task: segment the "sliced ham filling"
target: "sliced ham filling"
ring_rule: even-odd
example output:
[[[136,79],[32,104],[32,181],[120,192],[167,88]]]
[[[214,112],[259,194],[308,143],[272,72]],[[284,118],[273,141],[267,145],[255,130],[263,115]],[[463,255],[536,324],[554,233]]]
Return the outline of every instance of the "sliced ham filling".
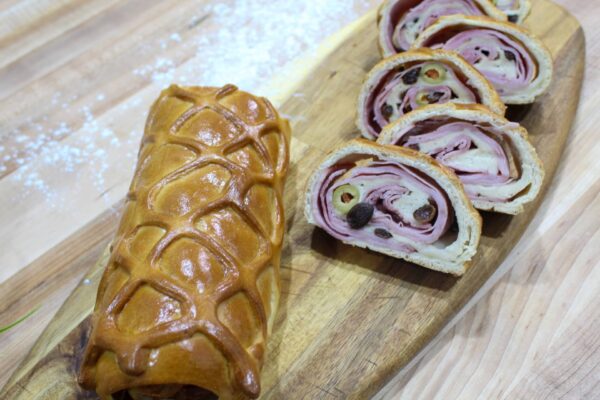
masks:
[[[391,11],[390,26],[386,27],[388,44],[390,48],[394,48],[398,52],[400,52],[408,50],[421,32],[431,25],[441,16],[458,14],[467,15],[485,15],[475,3],[473,0],[425,0],[417,3],[413,8],[406,9],[405,1],[398,1]]]
[[[502,203],[510,201],[529,185],[519,180],[520,172],[508,138],[499,130],[470,122],[456,121],[448,121],[444,123],[424,123],[419,126],[408,131],[397,139],[395,144],[415,149],[431,156],[454,171],[464,184],[466,192],[471,199]]]
[[[371,94],[366,104],[365,119],[370,122],[368,127],[371,134],[377,138],[384,127],[409,112],[430,104],[440,104],[449,102],[469,104],[480,101],[474,90],[467,85],[455,72],[450,66],[440,62],[423,62],[408,67],[395,70],[386,75]],[[425,73],[433,70],[436,75],[436,79],[426,78]]]
[[[330,168],[322,182],[318,192],[312,200],[314,209],[318,210],[317,223],[335,237],[341,240],[353,239],[368,244],[376,245],[410,253],[422,244],[444,243],[448,242],[447,238],[442,239],[448,232],[454,220],[454,212],[446,194],[431,178],[409,167],[395,162],[370,159],[363,159],[354,164],[341,164]],[[336,189],[349,186],[354,190],[351,201],[356,204],[368,203],[373,206],[373,214],[366,224],[359,228],[352,228],[348,220],[350,212],[346,210],[341,211],[336,202],[346,197],[335,197]],[[430,218],[423,219],[423,210],[427,210]]]
[[[537,66],[532,57],[522,44],[515,40],[505,33],[485,28],[479,28],[462,31],[441,42],[432,39],[425,45],[434,49],[444,49],[458,52],[471,64],[483,74],[494,86],[501,96],[516,95],[527,89],[537,75]]]

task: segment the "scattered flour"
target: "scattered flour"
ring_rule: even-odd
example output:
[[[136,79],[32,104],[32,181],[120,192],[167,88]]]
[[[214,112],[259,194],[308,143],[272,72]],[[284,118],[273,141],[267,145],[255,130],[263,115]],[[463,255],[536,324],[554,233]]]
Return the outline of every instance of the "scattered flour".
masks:
[[[153,62],[136,67],[131,73],[134,77],[145,79],[159,87],[165,87],[172,83],[187,85],[220,85],[231,82],[248,91],[254,90],[274,76],[278,71],[301,54],[316,48],[323,39],[357,18],[369,8],[372,2],[365,0],[330,0],[326,1],[304,0],[293,1],[285,0],[262,1],[252,0],[238,0],[206,5],[190,18],[188,26],[207,24],[217,28],[204,33],[200,25],[183,37],[184,32],[174,32],[144,47],[145,51],[158,53]],[[65,122],[53,121],[51,116],[42,116],[40,121],[26,121],[28,136],[17,130],[8,134],[15,144],[0,146],[0,173],[7,171],[7,165],[16,163],[19,167],[9,177],[21,182],[25,189],[40,191],[53,207],[62,201],[53,190],[52,184],[43,178],[43,170],[49,168],[63,172],[73,181],[88,180],[100,194],[106,191],[105,173],[108,168],[107,155],[114,151],[126,152],[124,163],[132,170],[134,166],[142,130],[116,134],[109,126],[115,126],[104,118],[102,124],[91,109],[106,99],[105,93],[97,93],[89,104],[77,110],[83,118],[83,124],[73,136],[74,129]],[[57,108],[70,109],[79,96],[68,97],[57,91],[48,101]],[[167,54],[167,49],[195,55],[192,61],[179,66]],[[122,111],[140,105],[141,100],[133,98],[119,106]],[[83,164],[94,166],[92,176],[83,176],[79,172]],[[302,116],[287,116],[297,121]],[[35,137],[31,140],[31,132],[35,132]]]

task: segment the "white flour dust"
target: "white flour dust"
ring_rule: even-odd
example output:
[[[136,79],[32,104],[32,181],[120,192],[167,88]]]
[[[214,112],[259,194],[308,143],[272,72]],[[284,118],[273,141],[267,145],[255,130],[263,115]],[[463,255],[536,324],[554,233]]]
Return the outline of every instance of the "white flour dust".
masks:
[[[320,42],[367,11],[371,2],[365,0],[361,1],[336,0],[322,1],[308,0],[300,1],[278,0],[270,1],[240,0],[233,2],[209,4],[190,19],[188,26],[207,24],[220,28],[205,34],[199,34],[185,41],[178,32],[160,40],[160,48],[179,46],[195,54],[195,62],[178,66],[170,59],[158,54],[153,62],[133,70],[134,75],[146,78],[161,86],[167,86],[171,83],[218,86],[232,82],[244,89],[251,91],[263,84],[291,61],[306,52],[316,48]]]
[[[137,147],[141,133],[134,131],[125,136],[116,134],[114,130],[101,124],[91,111],[90,106],[84,106],[77,111],[82,115],[83,123],[77,134],[73,136],[74,130],[65,122],[60,122],[51,130],[43,130],[40,124],[31,123],[24,126],[29,129],[34,129],[40,133],[33,138],[16,132],[15,142],[23,145],[19,150],[13,149],[10,153],[6,151],[2,159],[3,163],[11,161],[20,166],[11,174],[9,178],[21,182],[25,189],[25,195],[30,190],[35,190],[43,194],[50,206],[55,207],[59,206],[63,200],[53,188],[52,183],[43,178],[43,171],[47,168],[54,168],[60,171],[60,179],[68,179],[74,183],[82,179],[90,181],[99,194],[105,190],[105,173],[109,166],[107,160],[107,153],[113,149],[128,147]],[[96,100],[101,101],[105,95],[97,94]],[[127,156],[133,160],[136,154],[128,152]],[[6,170],[6,165],[0,164],[0,171]],[[82,166],[90,167],[86,172],[81,171]],[[7,150],[0,146],[0,152]],[[35,160],[35,163],[28,163]]]
[[[371,2],[364,0],[295,1],[283,0],[264,1],[252,0],[238,0],[206,5],[190,18],[188,26],[195,26],[192,36],[182,37],[183,33],[172,32],[143,48],[156,55],[151,63],[137,66],[130,72],[133,78],[142,78],[160,88],[176,83],[184,85],[220,85],[231,82],[248,91],[254,90],[266,82],[291,61],[306,52],[315,49],[323,39],[357,18],[367,10]],[[17,169],[9,176],[24,185],[25,191],[33,190],[43,193],[46,200],[54,205],[62,203],[52,184],[45,179],[42,172],[47,169],[60,172],[60,176],[75,182],[84,180],[99,193],[105,193],[107,184],[104,174],[108,168],[108,157],[113,151],[125,156],[124,163],[132,170],[135,163],[142,125],[135,132],[116,132],[107,126],[118,126],[104,116],[101,124],[93,111],[94,105],[105,100],[105,93],[96,93],[91,103],[77,109],[84,121],[81,127],[74,128],[63,122],[44,116],[42,120],[25,124],[29,136],[17,131],[10,132],[9,137],[14,138],[14,146],[0,146],[0,174],[7,170],[9,164],[17,164]],[[70,109],[77,96],[65,97],[58,91],[49,101],[57,109]],[[193,55],[191,60],[180,66],[169,56],[173,51]],[[140,105],[140,100],[134,98],[119,106],[123,110]],[[92,166],[93,173],[79,174],[83,166]],[[200,24],[210,24],[211,29],[207,29]],[[287,116],[296,120],[302,116]]]

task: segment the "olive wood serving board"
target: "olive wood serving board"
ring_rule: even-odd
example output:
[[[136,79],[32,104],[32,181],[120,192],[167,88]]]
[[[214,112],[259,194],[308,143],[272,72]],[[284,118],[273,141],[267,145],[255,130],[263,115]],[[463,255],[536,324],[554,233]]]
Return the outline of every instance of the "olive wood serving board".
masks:
[[[262,399],[364,399],[373,396],[435,336],[491,276],[519,239],[536,212],[553,177],[577,110],[585,57],[583,32],[578,22],[562,8],[547,0],[537,0],[526,25],[547,44],[554,58],[555,78],[549,92],[532,105],[509,109],[508,117],[524,124],[547,170],[541,197],[521,215],[515,217],[485,213],[482,241],[472,266],[461,279],[428,270],[388,257],[342,244],[307,223],[303,215],[304,187],[309,174],[325,153],[346,140],[359,136],[354,124],[356,97],[365,74],[380,59],[376,42],[376,13],[372,12],[329,39],[317,53],[296,63],[263,91],[293,123],[292,162],[285,193],[287,230],[282,257],[282,294],[280,308],[262,374]],[[98,282],[107,258],[106,251],[60,309],[0,395],[4,399],[96,399],[96,395],[78,388],[76,377],[87,335]]]

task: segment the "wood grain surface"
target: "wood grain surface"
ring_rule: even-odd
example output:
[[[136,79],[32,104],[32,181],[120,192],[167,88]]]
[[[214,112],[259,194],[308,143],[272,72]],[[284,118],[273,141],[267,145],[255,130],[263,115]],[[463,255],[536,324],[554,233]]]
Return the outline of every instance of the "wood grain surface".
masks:
[[[360,398],[373,392],[375,385],[361,386],[361,382],[353,379],[365,373],[378,382],[391,376],[400,364],[394,364],[394,357],[399,355],[405,361],[435,330],[443,325],[443,321],[428,321],[424,324],[415,324],[409,317],[419,316],[419,307],[425,304],[433,310],[443,310],[448,318],[466,298],[458,299],[447,296],[460,288],[462,280],[449,284],[446,278],[414,268],[388,262],[375,255],[369,254],[334,243],[319,231],[306,238],[306,228],[300,214],[288,211],[288,224],[291,228],[286,265],[296,270],[288,270],[284,286],[288,294],[284,300],[284,310],[279,321],[280,325],[270,350],[275,360],[265,372],[265,380],[268,388],[278,376],[272,372],[285,371],[289,365],[297,376],[280,383],[280,387],[306,388],[302,393],[309,398],[345,397],[344,393],[356,393]],[[478,370],[473,360],[482,362],[476,347],[465,353],[459,345],[454,346],[454,358],[451,353],[442,360],[431,358],[431,349],[422,363],[430,362],[428,369],[423,370],[421,364],[404,370],[392,385],[387,387],[389,395],[430,398],[436,394],[447,395],[450,387],[460,398],[471,398],[484,392],[492,395],[506,393],[508,389],[520,389],[514,395],[525,396],[545,390],[550,393],[575,387],[593,394],[594,363],[592,358],[582,361],[581,345],[585,343],[592,350],[595,338],[592,330],[587,334],[573,334],[580,331],[565,328],[561,331],[550,336],[564,339],[546,349],[549,355],[556,354],[556,349],[578,349],[579,352],[569,352],[563,368],[555,359],[546,360],[535,372],[546,371],[546,375],[526,374],[527,351],[520,347],[512,359],[525,360],[518,371],[521,375],[518,386],[510,359],[505,361],[504,379],[495,382]],[[575,93],[582,66],[573,61],[573,54],[581,54],[582,38],[577,35],[577,25],[558,14],[553,18],[547,18],[552,7],[540,8],[543,3],[538,2],[536,10],[541,10],[531,18],[530,23],[546,41],[550,40],[559,61],[564,60],[551,94],[545,97],[542,102],[527,112],[524,124],[530,128],[544,155],[550,154],[549,149],[559,150],[563,146],[552,137],[557,131],[567,131],[570,113],[563,110],[574,110],[576,96],[564,97],[563,93]],[[376,56],[365,34],[352,49],[352,53],[332,59],[339,68],[322,67],[315,72],[329,78],[324,85],[312,80],[302,87],[301,93],[311,95],[311,107],[300,96],[296,96],[281,105],[284,112],[310,118],[324,108],[331,110],[330,115],[347,108],[351,98],[350,93],[359,83],[365,70],[374,62]],[[35,286],[44,273],[48,282],[61,275],[58,285],[62,285],[78,271],[91,263],[88,257],[90,249],[77,249],[77,242],[93,243],[94,256],[98,255],[110,234],[110,230],[114,223],[114,213],[108,211],[105,216],[91,222],[74,235],[71,242],[65,240],[53,255],[55,260],[40,260],[41,267],[31,269],[32,273],[18,281],[22,285],[20,293],[29,285],[40,299],[49,299],[56,288]],[[572,184],[561,199],[572,205],[563,214],[546,215],[547,201],[535,221],[541,221],[531,228],[535,233],[544,228],[553,235],[545,238],[556,243],[565,241],[564,235],[572,229],[570,221],[581,219],[587,223],[577,229],[578,237],[566,243],[569,247],[562,250],[562,260],[579,260],[578,256],[593,241],[581,240],[581,235],[588,235],[592,240],[598,222],[593,216],[599,213],[589,207],[598,190],[585,197],[587,192],[597,186],[589,176],[570,175]],[[295,179],[291,190],[301,188],[303,171],[298,166],[300,160],[310,166],[311,154],[317,153],[311,146],[316,142],[329,146],[341,137],[354,135],[351,119],[338,124],[333,117],[322,117],[317,125],[311,125],[312,119],[295,121],[299,137],[294,143]],[[519,260],[525,262],[547,260],[553,252],[540,245],[536,237],[537,247],[532,247],[532,241],[522,241],[505,264]],[[68,308],[66,315],[60,314],[56,320],[68,320],[71,328],[79,322],[72,315],[83,315],[90,297],[82,294],[87,290],[94,291],[93,285],[85,284],[79,288],[79,296],[72,303],[81,308],[73,314]],[[77,353],[72,346],[58,347],[48,359],[55,360],[47,365],[54,371],[61,370],[72,371],[73,362],[60,362]],[[34,359],[53,348],[52,340],[67,332],[66,324],[59,324],[45,334],[45,340],[40,342],[34,351]],[[472,390],[464,383],[455,385],[456,360],[468,365],[473,373],[468,377],[487,391]],[[496,233],[488,231],[488,235],[501,235],[487,240],[502,242],[518,222],[518,217],[505,222],[500,219],[491,224],[499,228]],[[48,385],[36,375],[27,377],[36,389],[18,389],[24,397],[38,392]],[[549,390],[544,379],[552,379],[572,367],[576,371]],[[303,364],[304,368],[327,367],[330,372],[318,378],[324,382],[315,381],[311,369],[302,371],[298,364]],[[530,294],[521,286],[523,292],[509,303],[524,309]],[[565,295],[577,293],[585,287],[574,277]],[[309,345],[310,351],[300,356],[288,353],[292,346],[280,342],[285,335],[285,343],[293,343],[296,352]],[[402,344],[413,339],[415,334],[425,338],[414,349]],[[374,326],[385,328],[382,335],[364,335]],[[446,366],[446,371],[436,374],[437,381],[430,378],[440,362]],[[336,345],[328,346],[328,339],[310,343],[316,336],[324,334]],[[309,334],[294,336],[293,328],[301,325]],[[517,282],[537,282],[537,275],[529,278],[526,273]],[[593,312],[590,319],[584,318],[579,321],[596,327]],[[299,205],[288,197],[289,210],[299,210]],[[266,392],[273,398],[281,398],[283,392],[275,390]],[[68,269],[58,267],[66,260],[73,266],[70,275]],[[594,250],[591,246],[584,260],[593,260]],[[496,317],[485,311],[477,320]],[[589,138],[586,154],[592,150],[595,143]],[[582,301],[593,299],[593,287],[586,287],[592,290]],[[338,317],[341,300],[348,304]],[[463,341],[475,337],[467,332],[462,335]],[[344,261],[360,260],[359,264],[344,265]],[[417,293],[412,299],[403,297],[406,292]],[[563,278],[571,265],[562,265]],[[577,318],[586,311],[580,303]],[[61,387],[65,390],[70,388],[68,378]],[[595,261],[585,265],[590,274]],[[440,291],[440,282],[452,288]],[[590,154],[586,161],[593,166],[594,158]],[[538,337],[537,342],[548,344],[544,337]],[[325,323],[335,313],[336,317],[333,323]],[[549,202],[556,206],[556,201],[551,194]],[[428,323],[429,331],[425,334],[421,331]],[[553,293],[545,293],[546,298],[554,299]],[[403,307],[406,314],[403,321],[400,311]],[[487,266],[487,274],[493,271],[493,266]],[[358,352],[347,351],[356,348],[357,343],[360,348]],[[23,299],[5,297],[12,302]],[[332,374],[341,369],[345,375]],[[315,282],[323,283],[322,287],[314,286]],[[306,287],[312,287],[312,293],[307,293]],[[572,304],[570,298],[563,310]],[[323,132],[331,132],[331,136],[324,136]],[[331,87],[340,89],[330,93]],[[498,307],[499,302],[487,308]],[[572,317],[570,323],[576,322],[576,317]],[[325,268],[319,266],[324,263],[329,264]],[[317,303],[310,299],[316,295]],[[509,245],[499,250],[509,250]],[[533,269],[542,269],[541,264]],[[76,330],[73,339],[78,338]],[[578,368],[583,362],[585,368]],[[90,283],[94,281],[92,273]]]

